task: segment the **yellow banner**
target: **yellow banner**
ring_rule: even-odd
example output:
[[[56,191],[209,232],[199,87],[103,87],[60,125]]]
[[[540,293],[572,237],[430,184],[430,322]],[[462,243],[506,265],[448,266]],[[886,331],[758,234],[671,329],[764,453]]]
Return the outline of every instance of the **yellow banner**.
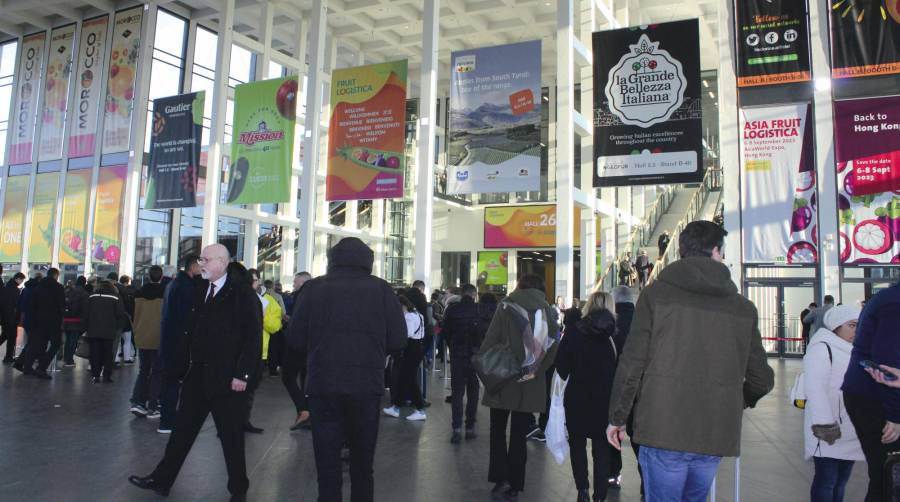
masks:
[[[92,172],[90,169],[67,172],[66,179],[61,222],[60,245],[58,255],[59,264],[78,264],[84,262],[85,254],[85,235],[87,220],[88,198]]]
[[[56,210],[56,201],[58,193],[59,172],[38,174],[35,181],[35,189],[31,213],[31,231],[29,241],[29,250],[28,259],[29,263],[50,263]]]
[[[486,207],[484,215],[484,248],[551,248],[556,246],[556,205],[552,204],[541,205]],[[574,246],[580,246],[581,238],[581,211],[579,207],[575,207],[573,220],[574,236]],[[599,215],[595,218],[596,226],[595,235],[597,245],[600,246],[600,219]]]
[[[120,257],[122,214],[125,181],[127,169],[126,165],[105,167],[100,169],[97,190],[97,201],[95,209],[93,235],[91,250],[91,258],[94,263],[104,263],[117,264]]]
[[[16,263],[21,260],[22,248],[22,237],[30,176],[16,176],[7,178],[6,194],[0,227],[0,262],[9,263]]]

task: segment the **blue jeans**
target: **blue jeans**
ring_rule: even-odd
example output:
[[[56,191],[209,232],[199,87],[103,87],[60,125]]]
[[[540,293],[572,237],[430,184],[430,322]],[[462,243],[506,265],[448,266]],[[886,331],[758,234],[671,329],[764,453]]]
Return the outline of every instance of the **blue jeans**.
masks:
[[[655,502],[705,502],[720,461],[721,457],[659,449],[642,445],[640,449],[639,460],[642,471],[645,494],[645,500]]]
[[[839,502],[843,501],[845,489],[847,483],[851,475],[854,464],[852,460],[844,460],[820,457],[814,457],[815,473],[811,488],[811,502]]]

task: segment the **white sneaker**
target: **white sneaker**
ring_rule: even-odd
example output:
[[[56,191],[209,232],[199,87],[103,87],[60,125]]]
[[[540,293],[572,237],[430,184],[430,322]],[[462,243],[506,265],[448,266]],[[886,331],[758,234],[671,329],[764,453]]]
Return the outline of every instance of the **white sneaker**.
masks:
[[[172,430],[170,429],[166,429],[160,428],[156,431],[160,434],[171,434],[172,432]]]
[[[161,417],[161,413],[157,410],[148,410],[147,417],[149,419],[158,419]]]
[[[399,412],[400,412],[399,408],[395,406],[392,406],[387,408],[383,409],[384,414],[395,418],[399,418]]]
[[[406,420],[413,421],[424,421],[426,418],[426,414],[424,411],[420,410],[416,410],[416,411],[406,417]]]
[[[132,407],[128,410],[137,417],[146,417],[148,414],[148,410],[144,406],[137,404],[130,406]]]

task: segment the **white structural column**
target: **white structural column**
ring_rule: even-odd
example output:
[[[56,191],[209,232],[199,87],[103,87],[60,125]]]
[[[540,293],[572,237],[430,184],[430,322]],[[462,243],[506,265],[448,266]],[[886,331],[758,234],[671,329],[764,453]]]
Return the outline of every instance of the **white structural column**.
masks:
[[[724,225],[728,235],[725,242],[725,263],[731,271],[731,278],[740,290],[742,290],[742,252],[740,198],[740,172],[737,88],[734,66],[735,57],[734,50],[734,31],[729,27],[734,26],[734,3],[726,2],[719,6],[718,32],[719,50],[719,66],[718,70],[719,104],[720,160],[723,171],[723,182]]]
[[[575,73],[581,82],[580,112],[588,124],[593,125],[593,73],[592,34],[596,29],[595,7],[591,1],[578,0],[582,10],[580,38],[584,55],[591,57],[579,58],[580,67]],[[596,214],[593,207],[582,207],[580,229],[581,233],[580,254],[580,291],[576,293],[582,299],[586,299],[593,289],[597,274],[597,245]],[[596,192],[593,187],[593,136],[581,135],[581,190],[588,195],[588,200],[594,201]]]
[[[414,278],[425,282],[427,289],[434,286],[430,281],[432,255],[433,181],[436,120],[435,105],[437,98],[437,74],[439,61],[438,57],[440,0],[425,0],[423,14],[421,80],[420,85],[418,147],[415,206],[415,241]]]
[[[573,264],[574,174],[574,55],[575,32],[574,21],[574,0],[557,0],[557,56],[556,179],[557,218],[556,225],[556,273],[555,296],[562,296],[568,303],[572,297],[574,276]]]
[[[230,66],[234,21],[234,0],[222,0],[223,6],[219,16],[219,30],[217,42],[216,68],[212,97],[212,109],[210,141],[206,171],[206,182],[203,227],[202,232],[202,245],[206,246],[217,242],[219,193],[221,178],[227,103],[228,81]]]
[[[811,64],[814,81],[814,122],[815,152],[818,192],[819,271],[822,288],[820,295],[831,294],[839,304],[841,300],[839,233],[837,214],[836,183],[836,174],[833,141],[834,136],[832,99],[831,72],[829,61],[829,30],[830,2],[813,2],[809,8]]]
[[[309,56],[309,65],[307,77],[306,108],[306,122],[304,138],[304,163],[301,178],[300,215],[300,230],[297,261],[297,269],[312,271],[315,246],[315,228],[318,164],[320,160],[320,131],[322,100],[321,78],[323,71],[325,53],[325,36],[327,29],[327,0],[314,0],[310,25]],[[303,63],[305,56],[299,53],[298,59]]]
[[[284,230],[282,235],[281,254],[282,263],[281,272],[281,279],[284,284],[290,284],[294,273],[300,270],[295,270],[296,260],[296,255],[294,251],[297,235],[297,231],[293,226]],[[282,215],[289,217],[297,217],[297,192],[299,185],[299,178],[297,174],[300,168],[299,155],[300,150],[299,145],[303,141],[302,137],[297,137],[295,133],[295,143],[290,182],[290,198],[288,203],[282,204]],[[298,84],[297,117],[301,117],[300,111],[301,105],[299,97],[303,82],[303,77],[306,72],[305,68],[306,38],[309,24],[308,20],[303,20],[298,23],[299,33],[296,57],[301,63],[297,73]],[[295,131],[299,132],[300,128],[295,124]],[[272,13],[274,17],[274,6],[271,6]],[[270,19],[267,14],[267,27]]]

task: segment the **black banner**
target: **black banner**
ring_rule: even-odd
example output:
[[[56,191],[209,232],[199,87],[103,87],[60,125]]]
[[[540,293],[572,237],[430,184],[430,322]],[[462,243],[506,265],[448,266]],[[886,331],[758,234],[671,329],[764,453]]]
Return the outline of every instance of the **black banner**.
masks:
[[[828,0],[831,14],[830,19],[832,58],[832,78],[843,78],[900,73],[900,1],[896,0],[875,1],[843,0]]]
[[[187,207],[194,207],[196,203],[197,174],[199,169],[200,161],[202,130],[202,121],[205,93],[199,92],[158,99],[154,100],[149,167],[149,184],[146,196],[145,209],[163,209]]]
[[[807,4],[807,0],[736,0],[737,83],[739,87],[757,86],[809,81],[811,79]]]
[[[697,19],[652,25],[644,28],[633,27],[593,33],[594,75],[594,186],[626,186],[631,185],[698,182],[702,179],[702,125],[700,77],[699,29]]]

